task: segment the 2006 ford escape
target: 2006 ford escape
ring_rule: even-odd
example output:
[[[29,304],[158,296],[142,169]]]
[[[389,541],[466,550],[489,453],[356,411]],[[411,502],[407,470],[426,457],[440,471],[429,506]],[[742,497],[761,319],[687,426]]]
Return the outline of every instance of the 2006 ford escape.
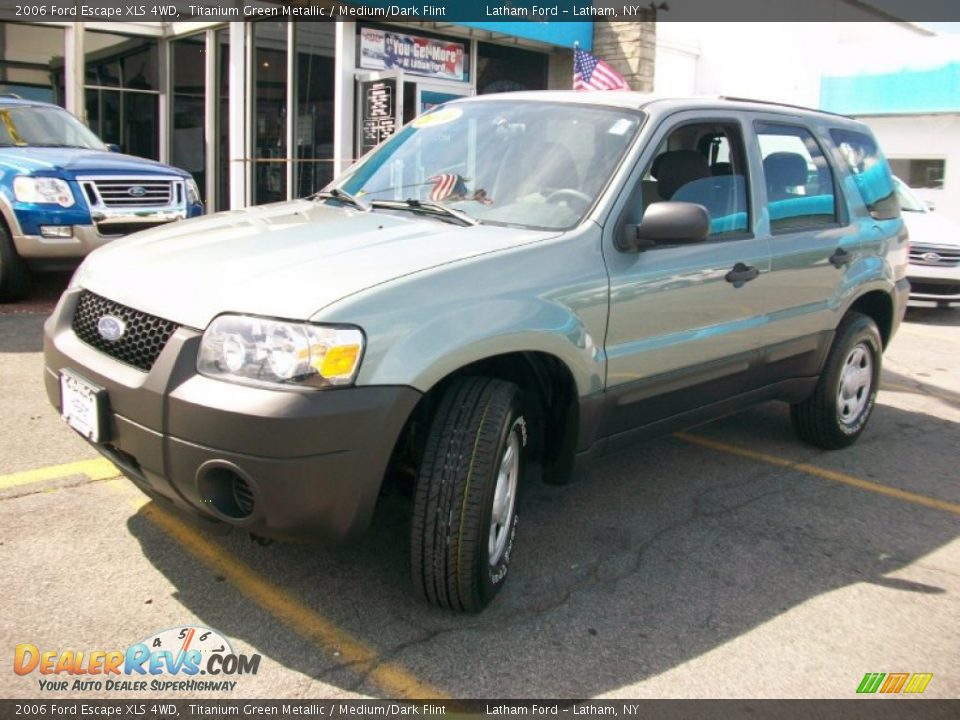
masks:
[[[412,468],[415,479],[411,540],[412,575],[417,592],[435,605],[473,612],[486,606],[505,581],[517,527],[517,487],[539,473],[546,482],[565,483],[579,461],[652,434],[691,425],[769,398],[792,403],[792,420],[801,439],[827,449],[847,446],[861,434],[874,406],[883,350],[899,325],[905,306],[908,245],[887,165],[867,127],[847,118],[779,105],[723,99],[666,100],[628,93],[547,92],[466,99],[447,104],[413,121],[314,198],[222,214],[148,231],[98,250],[82,265],[45,328],[46,389],[62,416],[149,495],[265,537],[341,540],[366,529],[388,468]]]

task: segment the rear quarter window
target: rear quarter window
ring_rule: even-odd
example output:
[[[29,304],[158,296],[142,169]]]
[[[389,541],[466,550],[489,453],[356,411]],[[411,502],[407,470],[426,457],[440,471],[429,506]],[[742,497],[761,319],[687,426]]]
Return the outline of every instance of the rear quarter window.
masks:
[[[843,129],[831,129],[830,135],[853,178],[854,183],[862,200],[873,218],[878,219],[891,219],[899,217],[900,212],[893,181],[888,163],[875,140],[869,134]]]

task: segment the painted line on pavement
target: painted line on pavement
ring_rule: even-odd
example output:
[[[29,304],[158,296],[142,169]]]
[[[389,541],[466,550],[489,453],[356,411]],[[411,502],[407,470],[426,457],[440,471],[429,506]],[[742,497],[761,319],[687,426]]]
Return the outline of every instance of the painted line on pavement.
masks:
[[[92,481],[111,479],[120,476],[121,472],[104,457],[77,462],[28,470],[0,476],[0,490],[4,490],[14,487],[63,478],[75,475],[85,475]]]
[[[128,484],[111,482],[108,487],[129,497],[132,505],[156,527],[178,543],[186,552],[225,578],[251,600],[279,620],[297,634],[308,639],[328,653],[339,651],[339,659],[351,672],[368,678],[385,692],[386,696],[421,699],[444,699],[448,696],[440,690],[417,678],[404,668],[394,663],[378,663],[379,653],[368,645],[337,626],[310,608],[297,597],[258,573],[242,561],[225,552],[201,533],[144,496],[133,497]]]
[[[706,448],[755,460],[772,465],[800,471],[820,478],[854,487],[863,490],[891,497],[914,504],[960,515],[960,504],[934,498],[866,480],[840,472],[821,468],[807,463],[799,462],[705,438],[680,431],[674,437]]]

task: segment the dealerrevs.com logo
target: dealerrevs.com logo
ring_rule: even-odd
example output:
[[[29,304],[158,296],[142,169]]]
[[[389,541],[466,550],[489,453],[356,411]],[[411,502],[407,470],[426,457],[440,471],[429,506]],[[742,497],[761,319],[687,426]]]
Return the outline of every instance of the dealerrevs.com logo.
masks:
[[[39,675],[37,681],[40,691],[88,691],[161,692],[234,691],[238,683],[234,677],[257,674],[261,658],[259,654],[248,655],[235,653],[229,641],[217,631],[202,626],[185,626],[161,631],[124,649],[83,651],[70,649],[60,650],[42,649],[31,643],[18,644],[15,649],[13,670],[19,676]]]

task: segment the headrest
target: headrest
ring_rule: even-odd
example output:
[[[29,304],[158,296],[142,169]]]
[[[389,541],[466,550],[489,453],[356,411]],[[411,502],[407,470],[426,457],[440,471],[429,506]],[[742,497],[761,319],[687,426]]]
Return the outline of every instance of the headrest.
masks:
[[[677,190],[687,183],[710,176],[710,171],[706,158],[697,151],[689,150],[677,150],[664,153],[655,159],[651,172],[658,181],[658,191],[663,200],[669,200]]]
[[[806,186],[808,178],[808,167],[805,158],[797,153],[785,152],[775,152],[764,158],[763,165],[767,186],[780,189],[788,187]]]

